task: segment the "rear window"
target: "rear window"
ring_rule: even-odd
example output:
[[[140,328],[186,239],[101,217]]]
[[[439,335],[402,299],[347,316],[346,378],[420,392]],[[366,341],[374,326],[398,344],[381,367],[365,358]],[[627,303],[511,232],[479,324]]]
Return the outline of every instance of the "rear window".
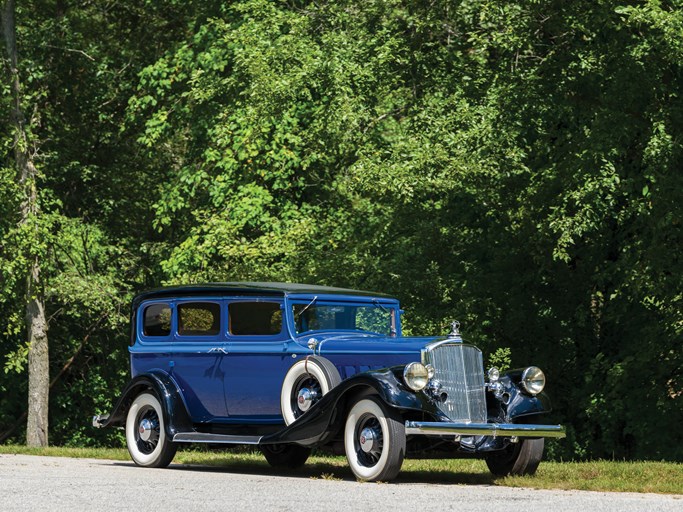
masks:
[[[185,336],[212,336],[217,335],[220,331],[220,304],[214,303],[197,302],[193,303],[183,303],[178,305],[178,334]]]
[[[171,331],[171,307],[167,304],[153,304],[146,307],[144,311],[143,332],[145,336],[154,336],[152,337],[168,336]]]
[[[279,303],[269,302],[233,302],[229,304],[229,332],[233,335],[278,335],[282,330],[282,311]]]

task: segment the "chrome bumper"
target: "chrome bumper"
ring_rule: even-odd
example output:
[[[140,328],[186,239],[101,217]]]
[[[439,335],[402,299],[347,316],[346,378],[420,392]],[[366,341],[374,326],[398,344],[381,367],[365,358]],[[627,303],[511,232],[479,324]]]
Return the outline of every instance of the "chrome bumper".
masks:
[[[93,416],[92,421],[92,426],[96,428],[102,428],[104,423],[108,421],[109,417],[108,413],[107,415],[99,415]]]
[[[472,423],[427,422],[405,421],[406,435],[449,436],[471,436],[536,437],[562,438],[566,436],[564,427],[559,425],[516,424]]]

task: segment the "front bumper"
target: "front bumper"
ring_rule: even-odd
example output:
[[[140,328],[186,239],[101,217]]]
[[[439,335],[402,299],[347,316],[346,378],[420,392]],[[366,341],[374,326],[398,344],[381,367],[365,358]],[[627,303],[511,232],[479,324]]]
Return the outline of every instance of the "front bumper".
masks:
[[[424,422],[406,421],[405,425],[406,435],[447,436],[482,436],[503,437],[562,438],[566,437],[565,428],[561,425],[513,424],[481,423]]]

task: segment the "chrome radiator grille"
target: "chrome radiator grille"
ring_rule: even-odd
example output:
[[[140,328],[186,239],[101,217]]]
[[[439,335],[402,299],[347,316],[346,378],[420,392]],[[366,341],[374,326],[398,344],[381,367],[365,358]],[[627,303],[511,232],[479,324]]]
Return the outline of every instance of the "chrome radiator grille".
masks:
[[[484,381],[483,360],[481,351],[475,347],[453,342],[449,342],[436,345],[424,353],[424,362],[432,365],[435,369],[435,379],[441,383],[449,398],[443,403],[439,404],[439,408],[453,421],[470,422],[486,422],[487,418]]]

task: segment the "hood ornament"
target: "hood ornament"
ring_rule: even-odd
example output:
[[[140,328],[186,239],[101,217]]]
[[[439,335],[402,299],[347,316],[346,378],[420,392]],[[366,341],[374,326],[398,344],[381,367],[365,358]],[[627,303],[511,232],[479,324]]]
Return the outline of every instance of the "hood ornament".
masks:
[[[451,331],[448,335],[448,338],[456,338],[460,340],[458,341],[463,341],[459,338],[461,338],[460,327],[460,322],[456,320],[451,323]]]

